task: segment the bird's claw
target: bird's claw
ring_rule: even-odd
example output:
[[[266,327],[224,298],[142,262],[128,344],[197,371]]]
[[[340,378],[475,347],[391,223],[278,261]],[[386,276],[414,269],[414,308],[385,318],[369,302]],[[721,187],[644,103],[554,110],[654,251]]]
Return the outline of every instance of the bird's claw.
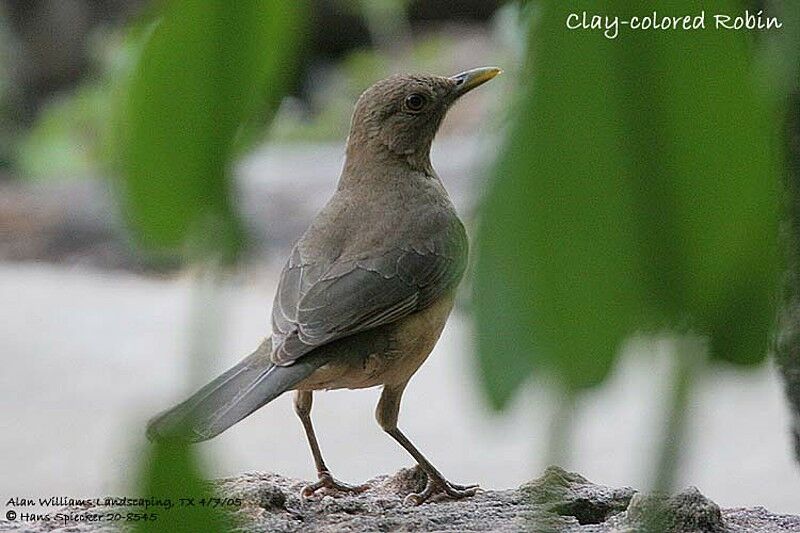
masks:
[[[370,486],[366,484],[360,485],[352,485],[341,482],[335,479],[328,471],[318,473],[319,478],[317,482],[305,486],[301,491],[301,497],[305,499],[310,497],[320,489],[329,489],[337,491],[357,494],[366,491]]]
[[[465,485],[454,484],[444,479],[438,480],[429,476],[424,490],[418,493],[412,493],[406,496],[405,503],[416,506],[425,502],[433,496],[446,499],[459,499],[474,496],[480,488],[477,484]]]

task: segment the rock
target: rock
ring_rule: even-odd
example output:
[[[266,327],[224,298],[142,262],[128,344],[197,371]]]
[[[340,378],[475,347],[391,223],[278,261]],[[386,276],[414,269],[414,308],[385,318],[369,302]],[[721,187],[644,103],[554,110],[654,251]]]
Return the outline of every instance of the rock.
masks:
[[[240,532],[318,532],[451,531],[466,532],[470,531],[560,533],[735,533],[739,532],[768,533],[800,532],[800,516],[777,515],[759,507],[743,509],[722,509],[693,487],[671,497],[640,494],[630,488],[616,489],[593,484],[582,476],[550,466],[541,477],[514,489],[481,491],[476,496],[457,501],[446,500],[428,503],[415,507],[403,502],[408,492],[421,490],[425,478],[417,468],[405,469],[392,476],[381,476],[370,481],[371,489],[359,494],[349,495],[322,492],[307,500],[300,498],[300,491],[307,482],[269,473],[252,472],[213,482],[220,499],[237,503],[228,508]],[[113,531],[107,525],[88,523],[67,524],[55,528],[52,522],[23,523],[2,521],[0,531],[75,531],[95,533]],[[72,514],[108,512],[107,508],[86,507],[69,509]]]
[[[672,497],[635,495],[632,499],[627,510],[627,522],[637,530],[657,531],[665,533],[687,533],[691,532],[704,533],[725,533],[727,529],[723,522],[722,513],[718,505],[701,494],[697,488],[691,487]]]
[[[632,488],[613,489],[593,484],[579,474],[567,472],[560,468],[551,466],[547,469],[542,477],[520,487],[521,491],[529,496],[533,502],[543,506],[546,511],[563,516],[573,517],[581,524],[599,524],[604,522],[610,517],[625,511],[635,492]]]

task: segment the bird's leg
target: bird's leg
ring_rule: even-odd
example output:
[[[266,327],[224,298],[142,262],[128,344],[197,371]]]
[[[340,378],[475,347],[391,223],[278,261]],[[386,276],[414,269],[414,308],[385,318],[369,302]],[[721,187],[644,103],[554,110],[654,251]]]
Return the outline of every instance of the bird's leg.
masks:
[[[305,498],[312,496],[318,489],[326,488],[346,492],[358,493],[368,489],[370,485],[362,485],[354,486],[335,480],[325,465],[313,427],[310,415],[312,404],[313,395],[312,391],[296,390],[294,398],[294,408],[303,425],[314,460],[318,476],[318,481],[303,488],[300,495]]]
[[[412,455],[428,478],[426,486],[422,492],[409,494],[406,498],[407,502],[419,505],[435,495],[440,495],[447,498],[457,499],[475,495],[478,489],[478,485],[460,485],[449,482],[425,457],[397,427],[400,403],[405,384],[397,386],[385,386],[376,410],[376,418],[381,427]]]

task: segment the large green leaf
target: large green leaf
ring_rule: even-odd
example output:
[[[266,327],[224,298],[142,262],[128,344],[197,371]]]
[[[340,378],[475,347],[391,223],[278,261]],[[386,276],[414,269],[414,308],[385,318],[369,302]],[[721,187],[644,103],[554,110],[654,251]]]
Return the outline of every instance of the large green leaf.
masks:
[[[560,369],[571,384],[600,381],[607,371],[619,337],[630,328],[639,278],[631,246],[632,221],[619,215],[631,210],[631,187],[619,140],[622,130],[612,90],[615,80],[607,66],[612,57],[611,46],[588,34],[567,34],[555,23],[553,8],[545,13],[536,44],[537,61],[528,76],[535,76],[535,83],[518,104],[515,123],[498,163],[493,187],[485,201],[478,237],[478,256],[475,289],[479,351],[492,402],[500,406],[512,392],[507,385],[520,384],[533,364]],[[594,357],[582,356],[590,349]]]
[[[271,112],[277,105],[291,75],[300,18],[300,2],[244,0],[233,3],[220,0],[173,0],[164,5],[163,13],[144,47],[128,93],[122,120],[124,149],[123,161],[125,178],[123,190],[127,212],[140,239],[155,251],[175,251],[191,234],[204,233],[200,238],[212,240],[215,247],[230,251],[238,246],[239,229],[233,204],[230,169],[234,143],[241,125],[256,111]]]
[[[709,12],[706,31],[640,32],[630,35],[630,43],[619,49],[620,99],[628,104],[625,110],[631,163],[638,192],[637,214],[643,253],[641,260],[648,272],[649,300],[658,305],[666,324],[687,326],[710,336],[713,357],[743,363],[763,361],[774,313],[778,264],[777,237],[778,144],[772,125],[778,116],[765,95],[758,94],[753,44],[747,33],[715,30]],[[692,2],[670,2],[671,13],[692,13]],[[715,13],[738,14],[736,1],[715,5]]]
[[[530,85],[515,111],[516,119],[497,165],[494,180],[484,203],[478,238],[478,256],[475,289],[479,357],[491,401],[500,407],[535,367],[555,373],[569,390],[598,384],[608,374],[621,341],[635,330],[666,326],[692,329],[711,336],[714,356],[737,362],[762,361],[770,329],[777,267],[776,152],[769,125],[773,109],[755,92],[747,36],[742,32],[664,30],[634,31],[623,26],[617,39],[608,39],[599,31],[568,30],[565,23],[570,10],[563,2],[542,2],[531,35],[532,67],[525,75]],[[628,2],[585,2],[580,6],[591,14],[648,15],[652,10],[633,11]],[[697,13],[692,1],[675,1],[658,5],[661,16]],[[733,2],[717,9],[735,13]]]

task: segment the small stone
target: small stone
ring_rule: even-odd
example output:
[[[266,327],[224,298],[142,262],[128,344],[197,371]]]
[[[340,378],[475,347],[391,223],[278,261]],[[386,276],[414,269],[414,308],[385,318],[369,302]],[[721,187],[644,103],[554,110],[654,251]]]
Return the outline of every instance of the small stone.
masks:
[[[279,488],[272,485],[266,485],[258,488],[255,493],[253,498],[258,506],[268,511],[285,510],[287,498],[283,491]]]
[[[644,496],[638,495],[632,499],[627,512],[628,522],[645,530],[662,533],[722,533],[726,531],[721,511],[718,505],[700,493],[696,487],[691,487],[678,494],[670,497],[656,495]]]

